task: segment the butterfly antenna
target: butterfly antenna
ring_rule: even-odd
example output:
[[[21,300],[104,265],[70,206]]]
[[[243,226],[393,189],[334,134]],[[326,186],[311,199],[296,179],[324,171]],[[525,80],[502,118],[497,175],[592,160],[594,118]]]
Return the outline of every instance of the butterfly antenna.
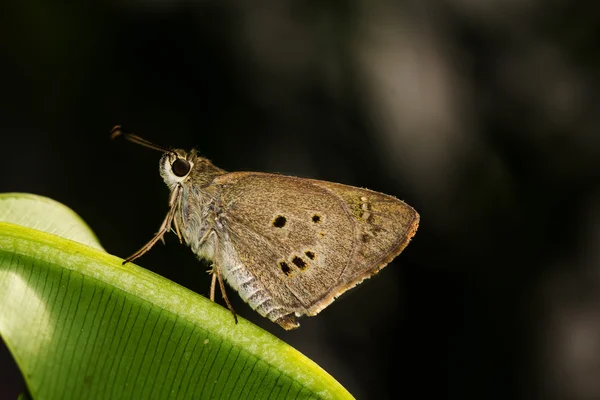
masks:
[[[152,149],[164,152],[172,152],[172,150],[168,148],[161,146],[155,144],[134,134],[130,133],[124,132],[120,125],[117,125],[111,129],[111,139],[113,140],[119,136],[122,136],[129,141]]]

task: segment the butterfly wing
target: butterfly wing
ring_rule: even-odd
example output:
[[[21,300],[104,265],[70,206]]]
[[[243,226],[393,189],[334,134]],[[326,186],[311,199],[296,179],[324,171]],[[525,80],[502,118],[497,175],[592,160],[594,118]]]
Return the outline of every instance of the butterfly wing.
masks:
[[[334,183],[269,174],[236,172],[217,177],[213,183],[220,186],[223,225],[240,261],[265,289],[274,303],[285,310],[287,317],[278,321],[286,330],[297,326],[294,316],[315,315],[345,291],[377,272],[403,250],[417,229],[419,216],[410,206],[390,196],[368,190]]]

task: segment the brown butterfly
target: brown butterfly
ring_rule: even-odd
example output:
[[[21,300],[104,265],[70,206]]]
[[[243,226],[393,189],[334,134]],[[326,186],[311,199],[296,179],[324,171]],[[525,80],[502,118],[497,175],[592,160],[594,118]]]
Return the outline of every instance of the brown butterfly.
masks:
[[[210,298],[213,302],[217,280],[224,298],[237,323],[237,318],[225,292],[224,281],[237,291],[242,299],[261,315],[289,330],[299,326],[296,318],[304,315],[315,316],[343,293],[378,272],[406,247],[418,228],[419,215],[412,207],[389,195],[341,184],[281,175],[255,172],[226,172],[192,151],[174,150],[155,145],[135,135],[123,132],[117,125],[112,131],[112,137],[123,136],[130,141],[164,152],[159,165],[161,175],[170,190],[169,211],[158,232],[145,246],[124,261],[132,261],[144,254],[170,230],[174,230],[181,241],[185,241],[196,255],[212,261]]]

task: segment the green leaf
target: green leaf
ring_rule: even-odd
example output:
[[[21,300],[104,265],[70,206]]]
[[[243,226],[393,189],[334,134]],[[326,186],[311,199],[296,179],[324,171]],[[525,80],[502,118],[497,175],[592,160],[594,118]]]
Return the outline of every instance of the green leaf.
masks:
[[[15,224],[49,233],[87,245],[96,249],[103,250],[96,236],[89,227],[74,211],[60,203],[48,198],[31,194],[19,193],[5,193],[0,195],[0,221]]]
[[[76,214],[64,206],[46,198],[24,194],[0,194],[0,257],[0,333],[22,371],[33,399],[94,399],[98,398],[157,399],[221,398],[276,399],[295,398],[352,399],[351,395],[326,372],[293,348],[242,318],[235,324],[228,310],[166,279],[132,264],[122,265],[122,260],[103,251],[94,234]]]

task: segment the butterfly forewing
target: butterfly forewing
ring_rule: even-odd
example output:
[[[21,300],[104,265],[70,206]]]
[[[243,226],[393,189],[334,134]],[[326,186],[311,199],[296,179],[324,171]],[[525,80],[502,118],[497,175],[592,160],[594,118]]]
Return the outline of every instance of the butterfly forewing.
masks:
[[[393,197],[370,191],[340,184],[262,173],[230,173],[217,178],[213,184],[221,185],[221,197],[223,226],[240,260],[271,295],[272,301],[283,308],[286,313],[315,315],[346,290],[379,270],[404,248],[416,230],[418,215],[409,206]]]

